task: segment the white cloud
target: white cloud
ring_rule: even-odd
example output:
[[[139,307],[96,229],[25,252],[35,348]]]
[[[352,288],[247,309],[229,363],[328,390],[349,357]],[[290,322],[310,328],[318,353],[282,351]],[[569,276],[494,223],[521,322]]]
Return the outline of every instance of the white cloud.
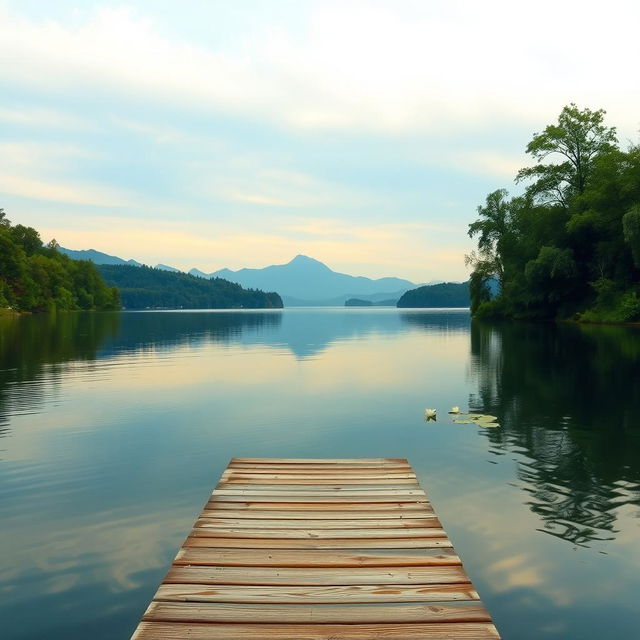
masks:
[[[62,183],[58,181],[48,181],[22,175],[12,175],[1,171],[0,176],[0,191],[5,195],[9,194],[18,197],[64,203],[105,207],[122,207],[128,204],[127,200],[115,190],[85,183]]]
[[[5,81],[63,92],[94,87],[121,95],[147,96],[206,110],[212,108],[301,128],[339,129],[344,128],[383,131],[434,131],[469,129],[508,122],[545,123],[569,100],[595,107],[608,106],[620,126],[634,132],[639,124],[633,101],[627,100],[639,51],[636,27],[640,20],[639,5],[621,0],[609,2],[606,15],[583,2],[558,3],[542,0],[533,7],[516,3],[489,3],[455,2],[436,10],[428,3],[332,2],[311,3],[305,32],[301,35],[283,21],[267,20],[261,32],[249,41],[238,33],[234,48],[211,42],[196,46],[167,36],[152,20],[127,9],[102,9],[78,26],[25,20],[5,10],[0,24],[0,56],[13,62],[1,66],[0,75]],[[598,43],[587,47],[585,39]]]
[[[14,124],[47,129],[57,128],[62,129],[70,129],[84,131],[94,128],[92,124],[82,118],[58,111],[27,106],[28,107],[0,108],[0,121]]]
[[[123,190],[69,177],[75,167],[89,159],[97,157],[98,153],[73,144],[40,143],[32,142],[23,143],[15,142],[0,143],[0,191],[4,197],[9,196],[54,202],[105,207],[120,207],[132,204],[134,200],[133,196]]]

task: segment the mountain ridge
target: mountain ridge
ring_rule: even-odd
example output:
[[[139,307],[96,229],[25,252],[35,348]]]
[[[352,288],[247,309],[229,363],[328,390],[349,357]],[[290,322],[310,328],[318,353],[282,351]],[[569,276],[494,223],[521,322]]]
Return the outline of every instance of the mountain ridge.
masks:
[[[370,278],[363,276],[355,276],[335,271],[321,261],[304,254],[298,254],[287,263],[271,265],[261,268],[252,268],[246,267],[236,270],[224,268],[208,273],[194,267],[186,273],[204,279],[221,278],[240,285],[245,288],[266,291],[277,291],[288,306],[314,306],[343,305],[348,298],[371,299],[374,303],[383,300],[397,300],[407,291],[422,285],[397,277]],[[143,266],[138,261],[128,260],[94,250],[73,250],[61,248],[62,252],[75,259],[91,260],[97,264],[117,264],[135,266]],[[161,270],[185,273],[180,270],[160,262],[155,268]],[[442,281],[433,281],[427,284],[438,283]]]

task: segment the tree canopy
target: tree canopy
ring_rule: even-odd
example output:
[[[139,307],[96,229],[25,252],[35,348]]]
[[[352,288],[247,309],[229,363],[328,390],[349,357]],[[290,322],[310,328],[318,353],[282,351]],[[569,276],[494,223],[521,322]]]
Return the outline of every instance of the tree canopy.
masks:
[[[632,145],[626,150],[619,149],[615,129],[604,123],[605,110],[580,109],[573,103],[563,109],[556,123],[533,135],[526,149],[536,163],[517,172],[516,183],[526,183],[523,195],[510,198],[505,188],[489,193],[483,206],[478,207],[478,219],[469,226],[469,236],[478,238],[478,249],[466,258],[473,269],[470,281],[471,307],[476,316],[533,319],[575,318],[587,321],[622,322],[640,319],[640,146]],[[492,300],[485,284],[494,278],[500,282],[500,293]]]
[[[19,311],[86,310],[106,310],[119,309],[118,289],[107,287],[93,263],[86,261],[75,261],[58,252],[53,242],[44,247],[38,232],[34,228],[13,224],[6,217],[4,210],[0,208],[0,308],[9,308]]]

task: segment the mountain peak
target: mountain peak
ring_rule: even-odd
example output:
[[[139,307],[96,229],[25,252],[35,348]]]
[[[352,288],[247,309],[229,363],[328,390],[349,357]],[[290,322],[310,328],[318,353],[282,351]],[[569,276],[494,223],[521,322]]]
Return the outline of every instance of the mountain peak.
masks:
[[[308,256],[302,254],[298,254],[287,264],[319,264],[323,266],[327,266],[321,262],[315,259]]]

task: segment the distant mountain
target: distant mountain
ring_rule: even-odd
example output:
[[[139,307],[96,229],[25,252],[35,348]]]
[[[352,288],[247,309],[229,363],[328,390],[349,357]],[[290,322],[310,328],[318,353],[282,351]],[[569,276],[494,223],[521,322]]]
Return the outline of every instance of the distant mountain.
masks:
[[[204,278],[208,278],[212,277],[211,275],[204,272],[199,269],[195,268],[192,268],[188,273],[196,277]]]
[[[119,288],[122,304],[127,309],[163,308],[167,309],[191,308],[244,308],[248,309],[269,308],[280,308],[284,305],[278,293],[266,293],[262,291],[248,291],[237,284],[218,278],[206,280],[183,273],[177,273],[145,266],[115,265],[102,264],[97,267],[108,285]]]
[[[153,268],[157,269],[171,272],[176,273],[181,273],[183,272],[179,269],[160,263]]]
[[[469,307],[470,302],[469,293],[469,282],[462,283],[443,283],[432,285],[428,285],[407,291],[400,299],[396,305],[400,308],[460,308]]]
[[[299,254],[287,264],[274,265],[259,269],[244,268],[236,271],[225,268],[207,275],[191,270],[192,274],[202,277],[219,277],[238,283],[247,288],[277,290],[290,305],[295,299],[303,304],[336,304],[343,305],[346,299],[355,297],[360,298],[381,294],[387,299],[392,298],[395,292],[399,292],[398,296],[408,289],[414,288],[416,284],[404,279],[389,277],[374,279],[353,276],[336,272],[318,260]]]
[[[69,256],[71,258],[77,260],[88,260],[96,264],[107,264],[114,265],[118,264],[136,266],[141,266],[141,263],[134,260],[127,260],[91,249],[87,250],[70,250],[59,246],[58,251]]]
[[[195,267],[189,271],[189,275],[202,279],[221,278],[240,285],[245,288],[266,291],[277,291],[287,306],[343,306],[346,300],[353,298],[369,301],[374,305],[389,304],[395,305],[404,293],[419,286],[415,283],[401,278],[389,277],[374,279],[335,272],[322,262],[304,255],[298,255],[286,264],[273,265],[259,269],[245,268],[235,271],[225,268],[209,274]],[[132,260],[127,260],[93,250],[81,251],[60,249],[72,258],[90,260],[97,264],[126,265],[141,266],[139,262]],[[160,263],[154,269],[167,272],[184,273],[174,267]],[[426,284],[440,284],[442,281],[435,280]]]

